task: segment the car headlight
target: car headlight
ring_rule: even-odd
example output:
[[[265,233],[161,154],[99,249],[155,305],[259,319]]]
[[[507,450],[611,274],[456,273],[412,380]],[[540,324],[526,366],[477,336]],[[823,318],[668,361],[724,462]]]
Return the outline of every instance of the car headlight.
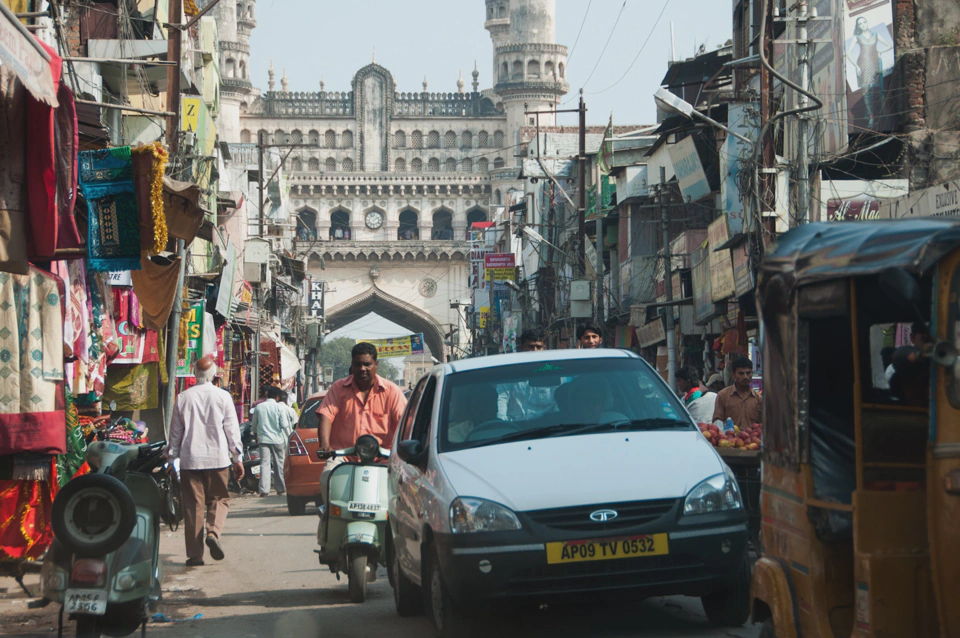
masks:
[[[475,498],[458,498],[453,501],[450,510],[451,532],[461,534],[483,532],[508,531],[521,529],[521,524],[515,513],[503,506],[493,502]]]
[[[728,467],[723,473],[709,478],[697,485],[686,497],[683,510],[684,515],[702,514],[742,509],[742,501],[736,479]]]

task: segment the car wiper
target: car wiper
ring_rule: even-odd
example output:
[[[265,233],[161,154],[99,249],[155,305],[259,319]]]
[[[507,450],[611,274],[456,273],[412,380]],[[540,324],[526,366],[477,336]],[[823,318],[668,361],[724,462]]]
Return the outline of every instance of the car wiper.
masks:
[[[604,423],[603,425],[615,427],[615,429],[650,430],[666,429],[677,428],[690,429],[690,422],[678,419],[659,417],[654,418],[636,419],[625,419]]]
[[[580,423],[572,423],[570,424],[558,424],[514,432],[493,439],[476,441],[476,445],[472,445],[469,447],[477,447],[500,443],[550,437],[578,430],[585,427],[590,428],[598,427],[596,423],[588,425]]]

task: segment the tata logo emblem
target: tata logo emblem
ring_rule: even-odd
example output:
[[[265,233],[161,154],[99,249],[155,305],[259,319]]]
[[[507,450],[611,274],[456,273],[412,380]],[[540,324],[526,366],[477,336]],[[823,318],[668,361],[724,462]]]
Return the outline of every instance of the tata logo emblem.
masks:
[[[592,521],[600,523],[605,523],[616,519],[618,515],[618,511],[607,509],[594,511],[588,516]]]

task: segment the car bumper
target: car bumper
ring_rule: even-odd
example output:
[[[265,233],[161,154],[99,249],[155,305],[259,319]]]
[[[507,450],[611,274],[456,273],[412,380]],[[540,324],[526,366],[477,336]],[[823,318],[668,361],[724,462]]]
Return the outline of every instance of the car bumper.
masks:
[[[677,525],[673,529],[641,532],[629,532],[587,537],[591,540],[667,532],[669,553],[664,555],[558,564],[547,564],[545,544],[558,539],[536,539],[522,531],[481,535],[436,535],[438,557],[446,585],[457,604],[472,606],[486,602],[588,600],[594,596],[608,600],[619,595],[634,598],[655,595],[705,595],[731,582],[740,568],[747,549],[748,532],[745,517],[740,513],[731,517],[714,515],[711,523],[697,526]]]

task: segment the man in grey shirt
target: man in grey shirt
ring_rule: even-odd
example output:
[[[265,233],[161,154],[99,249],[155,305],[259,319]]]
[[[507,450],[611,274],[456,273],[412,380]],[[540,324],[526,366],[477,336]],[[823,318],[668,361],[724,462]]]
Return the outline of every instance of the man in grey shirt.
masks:
[[[251,415],[251,430],[258,438],[260,457],[259,495],[266,498],[271,488],[271,469],[276,472],[277,493],[281,495],[285,493],[283,468],[288,446],[288,438],[293,429],[294,423],[287,405],[276,402],[281,393],[277,387],[269,386],[265,389],[266,400],[259,404]]]

